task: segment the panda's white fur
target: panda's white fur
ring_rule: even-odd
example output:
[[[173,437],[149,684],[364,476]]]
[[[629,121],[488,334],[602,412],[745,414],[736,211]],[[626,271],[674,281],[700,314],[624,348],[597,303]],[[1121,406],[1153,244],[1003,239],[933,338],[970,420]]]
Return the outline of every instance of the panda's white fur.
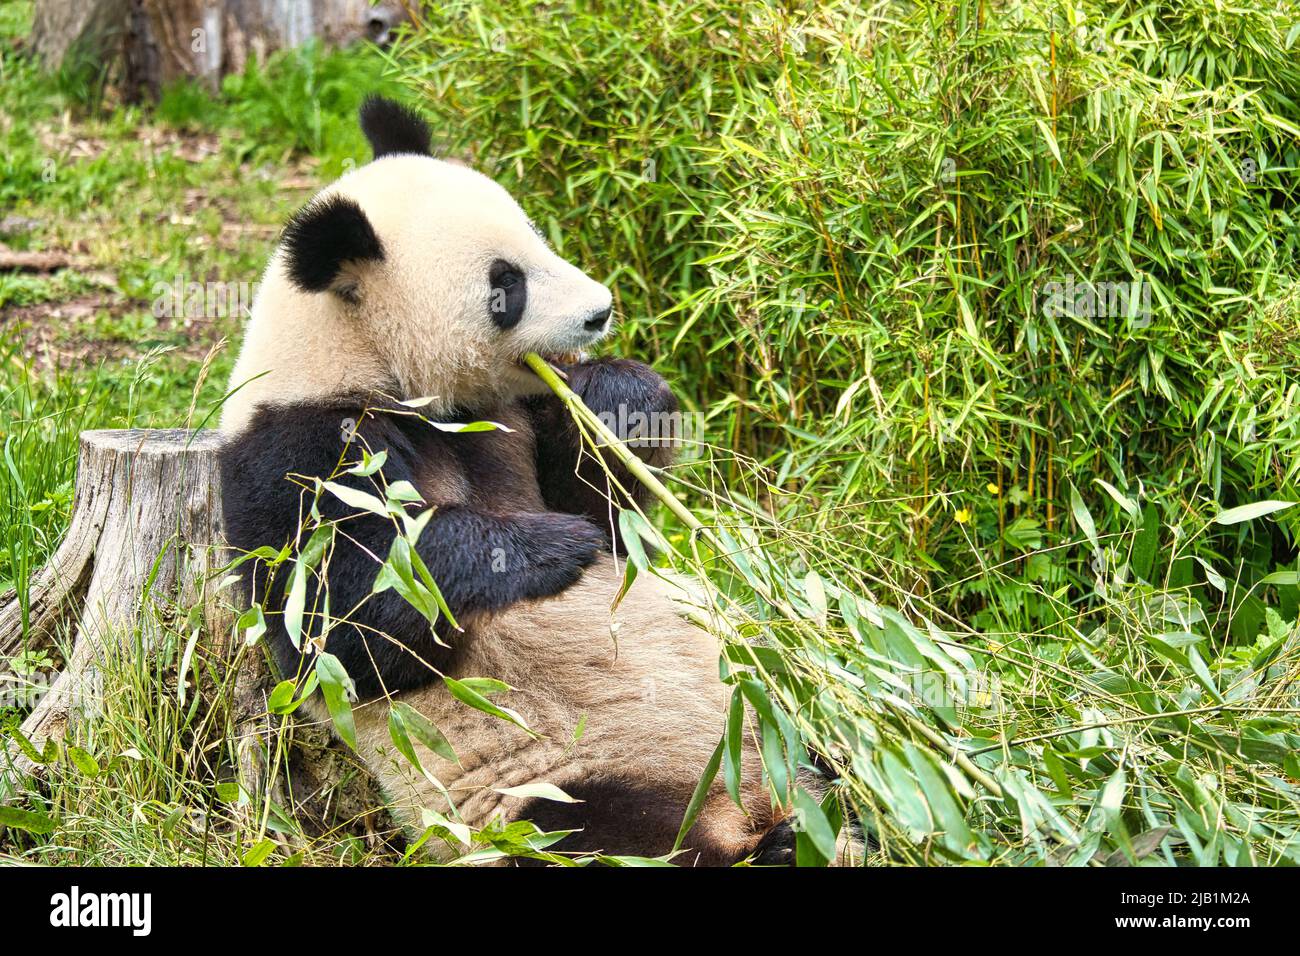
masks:
[[[505,418],[517,397],[546,390],[518,361],[527,350],[551,355],[583,348],[595,338],[581,319],[610,308],[609,290],[554,253],[506,190],[474,171],[424,155],[383,155],[328,186],[314,202],[341,196],[359,205],[383,247],[382,259],[345,263],[325,291],[306,291],[291,279],[289,252],[279,247],[262,281],[234,371],[221,425],[236,448],[260,411],[370,391],[396,391],[396,399],[432,398],[425,412],[434,416],[472,407]],[[415,744],[425,768],[448,790],[449,799],[399,755],[390,738],[388,699],[359,702],[354,711],[359,753],[379,778],[401,822],[419,831],[422,808],[437,810],[473,826],[546,807],[499,791],[541,782],[581,792],[647,793],[646,823],[630,812],[623,834],[637,850],[638,827],[669,826],[680,817],[724,728],[728,690],[719,678],[719,647],[712,636],[683,619],[675,602],[685,593],[661,579],[643,573],[613,613],[610,609],[624,577],[619,561],[607,550],[560,594],[465,618],[465,632],[452,638],[462,650],[448,677],[494,677],[517,688],[498,700],[519,713],[539,737],[455,701],[439,681],[393,695],[437,724],[459,755],[457,765]],[[760,756],[747,734],[743,762],[743,810],[728,798],[719,775],[680,861],[724,862],[743,858],[780,820],[762,781]],[[488,263],[504,256],[528,271],[528,301],[522,320],[508,331],[496,330],[484,316]],[[474,499],[463,474],[421,474],[423,497],[446,507]],[[495,506],[529,512],[541,507],[535,491],[510,489]],[[662,832],[652,850],[664,850]]]
[[[345,196],[357,201],[381,237],[387,254],[381,263],[348,264],[337,283],[349,293],[348,297],[302,291],[289,280],[283,249],[273,257],[260,284],[230,383],[235,392],[225,403],[220,427],[231,434],[243,428],[257,405],[389,387],[394,379],[405,397],[432,397],[431,412],[450,412],[455,404],[464,405],[536,392],[546,386],[517,363],[525,352],[562,353],[585,348],[591,337],[573,335],[573,318],[610,308],[611,291],[556,254],[534,229],[523,211],[503,187],[468,167],[424,156],[397,154],[381,157],[344,175],[316,197]],[[489,297],[488,262],[497,257],[510,259],[529,270],[529,298],[523,321],[503,336],[483,321],[483,301]]]

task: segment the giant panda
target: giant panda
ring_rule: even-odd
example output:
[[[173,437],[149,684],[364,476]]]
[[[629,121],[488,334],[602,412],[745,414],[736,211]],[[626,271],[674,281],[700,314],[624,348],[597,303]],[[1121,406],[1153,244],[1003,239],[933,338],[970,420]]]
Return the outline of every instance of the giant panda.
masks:
[[[675,586],[643,573],[612,613],[623,579],[607,479],[593,459],[580,454],[580,438],[566,410],[520,359],[528,351],[555,358],[573,388],[596,413],[672,412],[678,405],[668,385],[645,364],[625,359],[563,360],[594,345],[611,330],[611,291],[556,254],[504,188],[465,166],[432,157],[430,130],[418,114],[389,100],[371,98],[359,117],[375,157],[322,190],[288,222],[258,289],[223,408],[222,501],[228,541],[239,552],[293,541],[308,507],[310,479],[334,476],[342,463],[384,450],[383,479],[410,481],[433,514],[417,546],[461,629],[429,623],[394,591],[370,594],[395,532],[390,522],[323,495],[317,504],[326,519],[345,519],[328,567],[328,597],[336,619],[324,646],[343,663],[356,687],[356,745],[402,823],[418,832],[423,807],[476,827],[495,821],[530,820],[546,831],[573,830],[552,852],[658,856],[670,853],[687,805],[725,726],[727,697],[715,639],[680,616]],[[794,826],[772,805],[753,743],[746,742],[738,807],[717,779],[675,863],[690,865],[790,864]],[[447,789],[442,793],[396,752],[389,732],[389,701],[403,701],[433,722],[457,752],[456,763],[415,744],[422,763]],[[249,598],[268,608],[268,639],[281,672],[290,677],[307,669],[282,624],[287,574],[247,570]],[[494,677],[515,689],[495,700],[519,713],[537,736],[453,699],[440,677]],[[501,790],[552,783],[578,803],[503,794]],[[505,428],[467,433],[434,427],[430,422],[493,421]],[[662,466],[672,452],[648,446],[637,453]],[[369,479],[344,474],[335,480],[367,488]],[[416,416],[402,402],[425,399]],[[320,596],[313,578],[306,606]],[[638,484],[619,473],[623,489]]]

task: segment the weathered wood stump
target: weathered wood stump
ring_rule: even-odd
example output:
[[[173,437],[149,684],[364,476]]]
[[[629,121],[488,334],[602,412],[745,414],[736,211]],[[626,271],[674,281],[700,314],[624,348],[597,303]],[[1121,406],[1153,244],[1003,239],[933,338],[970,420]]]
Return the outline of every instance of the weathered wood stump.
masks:
[[[198,620],[205,634],[229,639],[232,629],[232,609],[217,596],[215,574],[224,563],[216,432],[189,432],[181,430],[101,430],[82,433],[72,519],[66,537],[51,561],[35,577],[30,587],[27,626],[24,633],[22,609],[13,591],[0,600],[0,657],[6,658],[20,650],[50,646],[62,629],[74,636],[61,673],[24,721],[20,731],[39,749],[49,739],[61,739],[72,724],[95,716],[104,696],[102,664],[113,653],[150,653],[156,649],[170,615],[198,608]],[[16,754],[13,765],[22,773],[36,769],[24,755]]]
[[[248,648],[238,634],[229,578],[220,572],[235,556],[224,548],[218,454],[220,439],[215,431],[151,430],[101,430],[82,433],[72,516],[66,537],[52,559],[30,581],[27,622],[15,591],[0,596],[0,676],[10,658],[22,649],[62,648],[63,670],[21,725],[21,732],[36,748],[75,737],[79,728],[102,712],[101,704],[112,695],[112,655],[155,655],[171,634],[197,640],[208,664],[219,661],[227,670],[229,696],[219,702],[228,715],[221,723],[231,734],[230,770],[245,794],[234,814],[239,826],[253,826],[264,795],[282,805],[323,833],[331,828],[372,840],[388,828],[381,794],[350,752],[324,727],[291,721],[282,760],[271,766],[269,742],[285,727],[267,709],[269,674],[261,647]],[[45,771],[12,743],[0,750],[0,801],[16,792],[12,785],[28,775],[39,779]]]

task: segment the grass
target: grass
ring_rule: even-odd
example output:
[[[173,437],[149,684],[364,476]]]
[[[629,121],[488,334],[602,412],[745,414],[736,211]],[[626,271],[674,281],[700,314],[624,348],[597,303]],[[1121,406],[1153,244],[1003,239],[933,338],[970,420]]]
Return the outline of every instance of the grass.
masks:
[[[51,274],[0,273],[0,450],[0,587],[14,587],[24,602],[31,576],[56,548],[69,520],[79,432],[100,427],[173,427],[202,420],[219,405],[240,329],[239,314],[170,314],[155,308],[164,289],[178,282],[256,283],[284,218],[320,186],[366,155],[354,117],[365,92],[385,88],[380,59],[372,53],[330,56],[313,48],[270,62],[265,71],[229,78],[220,97],[185,86],[169,91],[153,113],[96,99],[103,90],[44,75],[13,45],[30,24],[31,3],[0,3],[0,114],[0,216],[25,220],[2,240],[13,249],[68,252],[76,264]],[[31,860],[95,863],[240,863],[245,853],[238,802],[229,792],[232,738],[226,717],[177,709],[176,664],[186,635],[170,631],[156,670],[142,670],[135,661],[115,661],[111,681],[123,689],[81,749],[97,765],[91,774],[71,761],[56,766],[48,801],[32,804],[60,819],[57,832],[37,835],[10,828],[0,835],[0,854]],[[346,833],[318,835],[305,857],[313,862],[360,861],[371,851]],[[28,685],[39,687],[59,658],[58,651],[32,651],[9,663]],[[25,685],[0,682],[0,727],[16,726],[25,708]],[[215,353],[200,388],[200,368]]]
[[[709,534],[671,514],[643,516],[666,536],[668,561],[711,582],[706,617],[724,640],[734,709],[761,738],[774,795],[830,828],[852,811],[877,840],[872,862],[1199,865],[1299,863],[1300,507],[1267,510],[1258,503],[1300,501],[1300,179],[1300,30],[1296,4],[1129,3],[778,4],[688,0],[620,4],[494,2],[438,4],[390,55],[307,53],[228,81],[219,97],[177,87],[152,115],[112,107],[63,125],[60,89],[7,51],[5,101],[2,201],[46,224],[26,246],[71,249],[80,238],[95,269],[113,268],[108,307],[45,339],[60,348],[172,346],[141,367],[138,353],[82,371],[39,359],[19,336],[0,372],[6,398],[6,578],[22,583],[66,523],[74,433],[89,424],[183,422],[201,355],[236,323],[193,329],[157,321],[142,304],[175,275],[256,277],[273,233],[234,233],[229,223],[272,226],[302,197],[284,182],[325,180],[363,153],[351,115],[367,85],[395,87],[435,118],[439,146],[503,181],[562,252],[616,289],[622,353],[650,356],[706,424],[701,453],[663,477]],[[10,852],[47,859],[149,859],[163,844],[127,825],[134,805],[187,815],[214,804],[226,745],[219,722],[182,728],[173,715],[161,723],[184,742],[99,818],[76,802],[77,837],[16,835]],[[219,812],[185,838],[185,859],[240,860],[274,836],[264,860],[393,860],[394,845],[356,843],[344,826],[317,840],[240,829],[237,813]],[[10,312],[104,293],[79,272],[47,279],[0,279],[0,303]],[[842,774],[824,807],[792,789],[789,768],[811,746]],[[197,398],[200,409],[217,402],[228,351]],[[734,775],[734,750],[723,727],[717,774]],[[131,747],[125,729],[97,744],[99,757]],[[805,859],[817,860],[816,825],[803,836]],[[78,139],[113,148],[79,156]]]

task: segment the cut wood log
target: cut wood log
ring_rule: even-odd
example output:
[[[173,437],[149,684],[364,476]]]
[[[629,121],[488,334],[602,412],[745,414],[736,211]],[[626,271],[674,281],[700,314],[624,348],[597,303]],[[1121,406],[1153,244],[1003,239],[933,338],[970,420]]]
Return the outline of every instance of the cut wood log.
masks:
[[[216,432],[101,430],[82,433],[72,521],[60,549],[32,582],[26,615],[13,591],[0,613],[0,654],[51,646],[62,624],[73,636],[61,673],[24,721],[20,732],[39,749],[48,739],[61,740],[72,725],[97,715],[104,695],[104,665],[115,655],[154,652],[160,642],[165,621],[196,607],[203,632],[229,640],[233,623],[232,611],[217,593],[214,575],[224,561],[217,453],[220,443]],[[19,773],[35,772],[36,766],[22,753],[10,754]]]
[[[23,650],[63,648],[63,669],[20,726],[21,734],[41,752],[48,741],[76,740],[84,722],[93,721],[113,694],[114,655],[154,655],[170,634],[197,632],[206,655],[227,665],[228,711],[232,770],[244,793],[234,813],[239,826],[257,829],[269,800],[306,824],[308,832],[347,832],[373,842],[391,829],[377,788],[352,755],[324,727],[289,723],[293,732],[271,746],[285,719],[268,713],[269,671],[261,647],[247,648],[240,637],[223,569],[235,556],[224,547],[218,453],[221,441],[216,431],[100,430],[81,434],[73,513],[66,537],[52,559],[28,583],[26,608],[13,590],[0,597],[0,677],[8,660]],[[17,795],[24,777],[40,778],[45,770],[12,742],[0,749],[0,801]],[[271,774],[271,751],[280,755]]]
[[[74,258],[62,252],[41,252],[12,250],[0,243],[0,270],[10,271],[51,272],[76,265]]]

